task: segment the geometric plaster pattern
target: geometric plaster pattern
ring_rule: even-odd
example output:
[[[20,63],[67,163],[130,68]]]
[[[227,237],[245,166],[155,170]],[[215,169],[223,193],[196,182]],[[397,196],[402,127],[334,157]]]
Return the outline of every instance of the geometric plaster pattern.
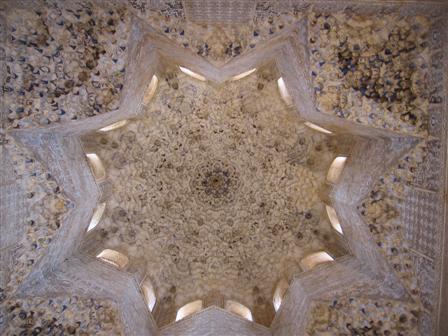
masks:
[[[433,224],[442,216],[440,207],[439,206],[438,194],[430,191],[415,189],[410,189],[407,193],[406,198],[402,204],[401,211],[403,214],[403,220],[406,224],[405,233],[409,242],[411,242],[411,248],[427,257],[433,260],[436,252],[435,247],[437,246],[438,234],[437,230]]]
[[[74,209],[69,213],[60,233],[59,238],[65,233],[67,238],[54,242],[48,253],[19,290],[26,294],[30,289],[43,293],[62,291],[66,288],[79,286],[82,291],[93,291],[97,295],[118,299],[122,303],[137,300],[132,307],[145,310],[143,301],[132,277],[117,270],[109,270],[110,267],[82,254],[77,248],[82,238],[82,233],[100,193],[82,157],[83,153],[77,136],[94,129],[105,126],[124,117],[127,118],[141,110],[144,91],[154,73],[156,60],[174,54],[173,62],[182,64],[212,80],[219,82],[271,59],[275,60],[294,101],[300,108],[304,118],[324,124],[326,116],[318,114],[315,110],[311,99],[307,69],[305,23],[301,22],[293,44],[287,39],[277,41],[252,58],[250,54],[234,62],[230,63],[218,70],[207,62],[185,52],[172,53],[173,46],[145,31],[136,20],[133,27],[131,49],[133,63],[130,64],[127,76],[132,79],[125,84],[121,106],[126,107],[108,115],[99,116],[97,120],[80,121],[75,127],[59,126],[48,129],[15,132],[16,138],[36,151],[40,157],[46,157],[49,167],[71,200],[76,204]],[[353,186],[365,179],[364,175],[362,179],[339,184],[352,190],[335,190],[338,200],[344,200],[343,204],[335,203],[335,207],[341,217],[342,223],[350,223],[351,227],[342,226],[354,256],[330,266],[332,276],[308,282],[299,278],[293,281],[289,291],[296,294],[287,298],[276,319],[282,320],[302,306],[295,301],[303,299],[306,306],[315,295],[320,295],[333,288],[359,281],[377,281],[381,285],[379,290],[391,295],[405,297],[405,292],[394,279],[386,279],[388,267],[374,246],[367,248],[369,239],[358,239],[364,235],[361,219],[353,214],[354,204],[370,186],[366,185],[362,188]],[[129,309],[122,310],[125,327],[130,334],[145,334],[156,331],[155,323]],[[391,145],[396,141],[391,133],[375,138],[377,130],[370,130],[373,138],[365,140],[370,150],[382,151],[386,148],[394,149]],[[401,152],[389,151],[388,158],[380,158],[381,164],[378,168],[384,169],[400,156]],[[313,285],[304,293],[297,293],[293,290],[300,282],[302,286]],[[287,314],[282,314],[291,300],[296,307]],[[110,273],[116,275],[122,282],[118,282],[114,275],[114,285],[107,286],[112,276],[104,277]],[[348,165],[342,177],[351,180]],[[357,132],[361,132],[360,127],[351,126]],[[349,263],[351,272],[344,271]],[[309,272],[309,277],[313,277],[317,272]],[[357,157],[353,156],[352,162],[357,163]],[[362,241],[362,246],[357,245],[356,241]],[[282,322],[282,329],[289,325]],[[357,193],[352,192],[355,187],[359,189]],[[344,122],[340,122],[339,127],[344,127]],[[371,168],[375,163],[369,162]],[[277,324],[274,320],[274,331]],[[381,169],[375,171],[380,174]]]
[[[270,302],[273,289],[280,278],[290,279],[299,269],[299,261],[310,253],[327,249],[336,258],[342,254],[344,249],[339,242],[340,238],[328,222],[323,203],[319,200],[318,191],[325,183],[326,174],[332,160],[341,152],[346,154],[349,140],[336,136],[329,137],[306,127],[293,110],[287,108],[278,92],[277,81],[272,78],[266,80],[255,74],[243,79],[211,88],[209,84],[178,74],[173,88],[167,84],[161,83],[151,103],[143,108],[143,113],[120,129],[104,133],[95,133],[82,138],[86,152],[97,154],[106,168],[112,191],[102,197],[108,205],[101,223],[95,250],[89,253],[96,256],[104,247],[120,251],[134,260],[139,260],[140,268],[145,269],[159,298],[172,298],[174,306],[181,306],[212,291],[218,291],[227,299],[236,300],[252,309],[261,302]],[[254,313],[256,322],[259,314]]]
[[[45,162],[66,197],[74,205],[68,211],[54,240],[17,292],[20,296],[35,295],[48,296],[63,293],[74,293],[91,297],[113,299],[119,307],[126,334],[131,335],[195,335],[210,318],[223,325],[212,324],[216,334],[236,323],[243,324],[247,335],[303,335],[305,331],[306,313],[314,300],[325,299],[335,292],[349,291],[359,285],[370,286],[369,292],[396,299],[412,300],[377,247],[356,207],[369,192],[376,180],[398,161],[417,141],[411,137],[406,137],[393,132],[370,128],[321,113],[316,109],[312,91],[307,50],[306,21],[302,20],[287,35],[281,36],[219,67],[212,64],[186,50],[181,49],[146,29],[138,19],[134,19],[129,46],[131,56],[119,109],[110,113],[64,125],[13,131],[9,133]],[[331,190],[330,197],[339,217],[350,254],[335,261],[308,272],[300,273],[293,278],[282,305],[276,315],[270,329],[247,322],[214,306],[159,330],[151,314],[142,314],[147,308],[140,292],[138,275],[120,271],[101,262],[84,253],[80,248],[84,234],[96,204],[102,199],[102,186],[96,183],[85,161],[80,139],[83,135],[117,121],[134,117],[143,109],[143,97],[153,75],[166,58],[173,63],[181,64],[203,75],[212,82],[222,83],[231,77],[269,61],[273,61],[284,80],[291,96],[297,113],[302,119],[319,124],[335,132],[349,134],[359,137],[339,184]],[[435,255],[430,246],[435,234],[413,228],[411,221],[408,230],[411,239],[417,235],[423,235],[423,243],[414,248],[431,259]],[[418,205],[414,210],[418,215],[425,211],[421,203],[433,202],[431,191],[416,191],[410,192],[408,208],[415,198]],[[181,324],[188,325],[187,329],[180,329]]]

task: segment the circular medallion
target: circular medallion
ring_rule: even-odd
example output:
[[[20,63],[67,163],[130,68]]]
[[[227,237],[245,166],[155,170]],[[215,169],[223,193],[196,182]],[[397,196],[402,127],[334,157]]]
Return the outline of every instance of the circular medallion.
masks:
[[[218,159],[216,160],[206,162],[197,166],[196,170],[192,179],[191,178],[190,186],[193,193],[202,203],[215,207],[219,207],[227,204],[231,202],[235,199],[236,192],[239,188],[240,184],[240,180],[238,171],[236,167],[225,161]]]

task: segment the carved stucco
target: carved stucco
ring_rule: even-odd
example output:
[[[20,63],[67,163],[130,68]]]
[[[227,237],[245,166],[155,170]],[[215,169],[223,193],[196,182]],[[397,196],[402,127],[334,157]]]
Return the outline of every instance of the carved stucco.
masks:
[[[106,201],[107,209],[100,226],[102,241],[95,253],[101,248],[113,248],[139,261],[153,282],[159,298],[172,297],[176,307],[202,297],[210,290],[218,290],[228,299],[233,299],[254,308],[259,300],[270,302],[276,282],[281,278],[290,279],[294,273],[300,271],[299,262],[305,255],[326,249],[336,257],[343,253],[326,215],[324,205],[318,194],[325,184],[325,177],[332,160],[340,153],[349,154],[351,139],[337,136],[328,136],[308,128],[281,99],[275,78],[267,70],[261,71],[237,82],[227,82],[214,88],[181,74],[160,85],[153,102],[149,103],[135,121],[118,130],[86,136],[84,140],[85,151],[97,153],[105,166],[113,189]]]
[[[133,276],[122,274],[86,256],[69,257],[79,244],[99,196],[85,162],[81,161],[82,154],[77,138],[69,135],[99,128],[117,120],[134,115],[139,109],[144,84],[148,82],[161,59],[150,45],[134,43],[143,36],[142,24],[134,24],[130,40],[129,50],[132,60],[126,70],[127,78],[123,90],[121,110],[91,118],[87,123],[73,121],[48,130],[63,136],[45,136],[47,130],[43,129],[44,136],[39,135],[39,130],[33,130],[29,134],[17,132],[14,136],[34,151],[52,174],[69,199],[75,203],[75,208],[69,211],[57,236],[44,256],[21,287],[20,295],[36,294],[46,296],[73,290],[84,294],[110,298],[119,302],[119,306],[127,333],[151,334],[156,332],[152,319],[138,314],[146,309]],[[279,54],[276,63],[287,84],[296,106],[301,116],[335,130],[344,130],[373,137],[384,137],[395,136],[390,132],[383,132],[381,126],[376,130],[347,122],[323,115],[314,110],[309,75],[303,71],[309,64],[306,48],[299,47],[307,44],[307,36],[300,41],[305,29],[299,34],[295,31],[288,32],[294,37],[286,43],[280,38],[272,39],[271,49],[257,46],[253,51],[217,71],[214,67],[188,53],[177,52],[177,48],[149,32],[146,38],[158,45],[158,51],[175,63],[183,63],[210,78],[218,81],[248,69],[264,58]],[[344,261],[334,263],[335,268],[327,267],[309,273],[319,275],[315,280],[314,288],[322,288],[318,295],[328,298],[328,291],[334,291],[336,287],[343,293],[359,281],[371,284],[376,283],[373,290],[392,297],[405,294],[402,286],[398,286],[392,269],[386,267],[385,261],[393,262],[387,255],[377,254],[375,244],[358,244],[356,240],[370,241],[367,232],[362,233],[356,228],[366,224],[351,212],[358,204],[351,201],[334,206],[341,214],[343,223],[350,222],[343,228],[350,243],[352,253],[364,263],[358,273],[356,264],[349,265],[352,275],[339,278],[338,268]],[[408,198],[412,203],[416,193],[431,194],[441,188],[431,203],[438,203],[436,210],[443,214],[438,218],[436,236],[440,238],[444,222],[443,197],[443,174],[430,173],[441,178],[438,183],[426,172],[446,166],[443,155],[446,151],[446,105],[443,94],[443,65],[443,28],[437,27],[439,20],[432,20],[433,25],[429,34],[434,55],[431,59],[430,85],[433,89],[429,109],[429,131],[432,136],[439,137],[443,150],[437,153],[437,140],[434,147],[428,142],[431,155],[440,159],[440,163],[427,163],[419,166],[419,179],[405,182],[427,190],[410,191]],[[419,285],[426,297],[439,293],[441,266],[441,241],[437,240],[433,246],[436,258],[432,260],[424,254],[433,252],[418,246],[429,246],[424,237],[415,234],[416,229],[411,229],[408,236],[417,248],[412,253]],[[404,14],[413,15],[418,12],[430,15],[445,10],[435,3],[401,4],[382,2],[369,4],[344,1],[319,4],[297,2],[305,8],[309,4],[316,10],[339,10],[349,7],[355,12],[372,14],[381,11],[386,14],[399,10]],[[307,310],[311,302],[307,299],[299,307],[300,297],[291,293],[306,293],[308,285],[299,278],[293,281],[302,285],[305,290],[299,291],[300,286],[293,285],[272,329],[275,333],[280,324],[287,329],[295,315]],[[424,309],[420,314],[419,327],[422,334],[430,334],[435,330],[434,322],[443,301],[435,297],[432,305],[424,301]],[[8,214],[8,218],[17,218],[19,208],[13,196],[7,204],[16,204],[1,211]],[[305,324],[297,319],[300,325],[294,325],[289,334],[301,334]],[[385,271],[392,275],[384,278],[388,288],[376,287],[383,277]],[[360,188],[367,193],[374,183],[374,178]],[[2,253],[2,265],[10,266],[9,255]],[[331,273],[335,275],[334,287],[328,287],[325,295],[325,283],[332,283]],[[12,195],[10,190],[2,184],[2,195]],[[424,216],[412,225],[421,226],[426,221]],[[400,149],[398,145],[387,148],[393,153]],[[441,317],[439,333],[443,334],[444,323]],[[6,120],[7,113],[3,108],[2,121]],[[402,245],[403,234],[395,242]],[[114,282],[108,278],[122,279]],[[391,156],[399,157],[403,155],[398,153]],[[132,305],[135,309],[125,310]],[[19,191],[16,196],[23,198]],[[425,148],[426,140],[421,141]],[[378,176],[384,172],[378,170]],[[354,183],[352,190],[357,190]]]

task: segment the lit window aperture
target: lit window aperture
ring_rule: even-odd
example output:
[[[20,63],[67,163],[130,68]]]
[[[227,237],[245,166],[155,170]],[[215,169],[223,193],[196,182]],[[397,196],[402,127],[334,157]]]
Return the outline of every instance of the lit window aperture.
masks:
[[[339,156],[335,158],[331,164],[327,174],[327,181],[333,184],[337,184],[338,183],[345,165],[347,158],[347,156]]]
[[[256,71],[256,68],[249,70],[238,75],[232,77],[231,79],[232,81],[236,81],[246,77],[250,75],[251,74]]]
[[[128,257],[121,253],[117,251],[109,249],[106,249],[97,255],[97,258],[116,267],[120,269],[124,268],[128,263],[129,261]]]
[[[184,73],[191,77],[192,77],[201,81],[206,81],[206,78],[203,76],[198,74],[187,68],[180,66],[179,65],[179,69]]]
[[[106,203],[104,202],[97,206],[93,214],[92,218],[88,227],[87,231],[89,231],[93,229],[97,226],[100,221],[106,207]]]
[[[110,131],[115,130],[124,126],[128,123],[128,120],[122,120],[117,122],[116,122],[100,129],[98,130],[101,132],[106,132]]]
[[[282,77],[280,77],[277,82],[280,94],[282,98],[287,105],[292,105],[292,99],[286,87],[286,85]]]
[[[249,308],[248,308],[240,303],[231,300],[227,300],[225,303],[225,310],[238,315],[250,321],[253,321],[252,314]]]
[[[87,153],[86,156],[88,160],[90,166],[92,170],[94,176],[97,181],[98,181],[102,180],[106,178],[106,172],[104,167],[100,159],[97,154],[93,153]]]
[[[321,251],[309,255],[301,260],[300,263],[301,268],[305,271],[308,271],[312,269],[318,265],[324,263],[329,262],[334,260],[334,258],[330,256],[327,252],[323,251]]]
[[[200,311],[201,310],[202,310],[203,305],[202,300],[198,300],[189,303],[185,305],[178,309],[176,317],[176,321],[178,321],[190,315]]]
[[[332,226],[335,230],[341,234],[343,234],[342,228],[339,221],[337,214],[334,208],[330,206],[326,205],[326,209],[328,217]]]
[[[142,289],[144,296],[145,300],[150,311],[153,311],[154,307],[156,303],[156,298],[154,289],[152,284],[150,280],[146,278],[142,284]]]
[[[153,97],[156,91],[158,83],[158,77],[155,75],[154,74],[144,96],[143,101],[144,104],[148,104],[149,102]]]
[[[305,122],[304,124],[308,127],[312,129],[320,132],[326,134],[332,134],[332,132],[322,127],[310,122]]]
[[[288,282],[284,279],[281,279],[278,283],[275,290],[273,297],[273,303],[275,311],[277,312],[280,307],[283,300],[283,298],[289,286]]]

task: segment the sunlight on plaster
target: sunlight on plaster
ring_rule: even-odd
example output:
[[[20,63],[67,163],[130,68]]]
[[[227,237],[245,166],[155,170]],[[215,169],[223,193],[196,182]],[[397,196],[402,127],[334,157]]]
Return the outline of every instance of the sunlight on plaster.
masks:
[[[92,218],[88,227],[87,231],[89,231],[93,229],[97,226],[100,221],[106,207],[106,203],[104,202],[97,206],[93,214]]]
[[[145,279],[142,285],[142,289],[145,299],[145,300],[150,311],[153,311],[154,307],[156,303],[156,297],[154,289],[152,284],[150,280],[149,279]]]
[[[180,66],[179,65],[180,70],[184,73],[194,78],[202,81],[206,81],[206,79],[205,77],[194,72],[187,68]]]
[[[339,179],[341,175],[346,162],[347,158],[346,156],[338,156],[332,162],[327,174],[327,181],[334,184],[338,183]]]
[[[255,69],[257,68],[252,68],[254,69],[249,70],[238,75],[232,77],[231,79],[232,81],[236,81],[248,76],[257,70]]]
[[[158,77],[155,75],[153,75],[153,76],[145,94],[143,101],[144,104],[148,104],[154,95],[156,91],[158,83]]]
[[[312,269],[316,266],[323,263],[332,261],[335,259],[326,252],[325,251],[321,251],[309,255],[301,260],[300,263],[301,268],[305,271],[308,271]]]
[[[342,228],[339,221],[337,214],[334,208],[330,206],[326,205],[326,208],[327,214],[332,226],[335,230],[341,234],[343,234]]]
[[[105,179],[106,175],[106,172],[104,167],[100,159],[97,154],[93,153],[86,154],[89,164],[93,172],[94,178],[98,181]]]
[[[252,314],[249,308],[248,308],[240,303],[231,300],[227,300],[225,303],[225,310],[238,315],[250,321],[253,321]]]
[[[304,124],[308,127],[317,131],[327,134],[332,134],[332,132],[324,128],[310,122],[305,122]]]
[[[106,249],[97,255],[97,258],[114,266],[120,269],[124,268],[128,263],[129,261],[128,257],[121,253],[117,251],[109,249]]]
[[[280,307],[284,296],[289,286],[288,282],[284,279],[281,279],[278,283],[275,290],[273,297],[273,304],[275,311],[279,311],[278,310]]]
[[[122,120],[115,123],[109,125],[100,129],[99,130],[99,131],[104,132],[115,130],[124,126],[128,123],[128,120]]]
[[[198,300],[189,303],[180,308],[177,312],[176,318],[176,322],[194,313],[199,312],[202,308],[203,305],[202,300]]]
[[[292,105],[292,100],[287,90],[286,85],[282,77],[280,77],[277,82],[280,93],[281,96],[287,105]]]

